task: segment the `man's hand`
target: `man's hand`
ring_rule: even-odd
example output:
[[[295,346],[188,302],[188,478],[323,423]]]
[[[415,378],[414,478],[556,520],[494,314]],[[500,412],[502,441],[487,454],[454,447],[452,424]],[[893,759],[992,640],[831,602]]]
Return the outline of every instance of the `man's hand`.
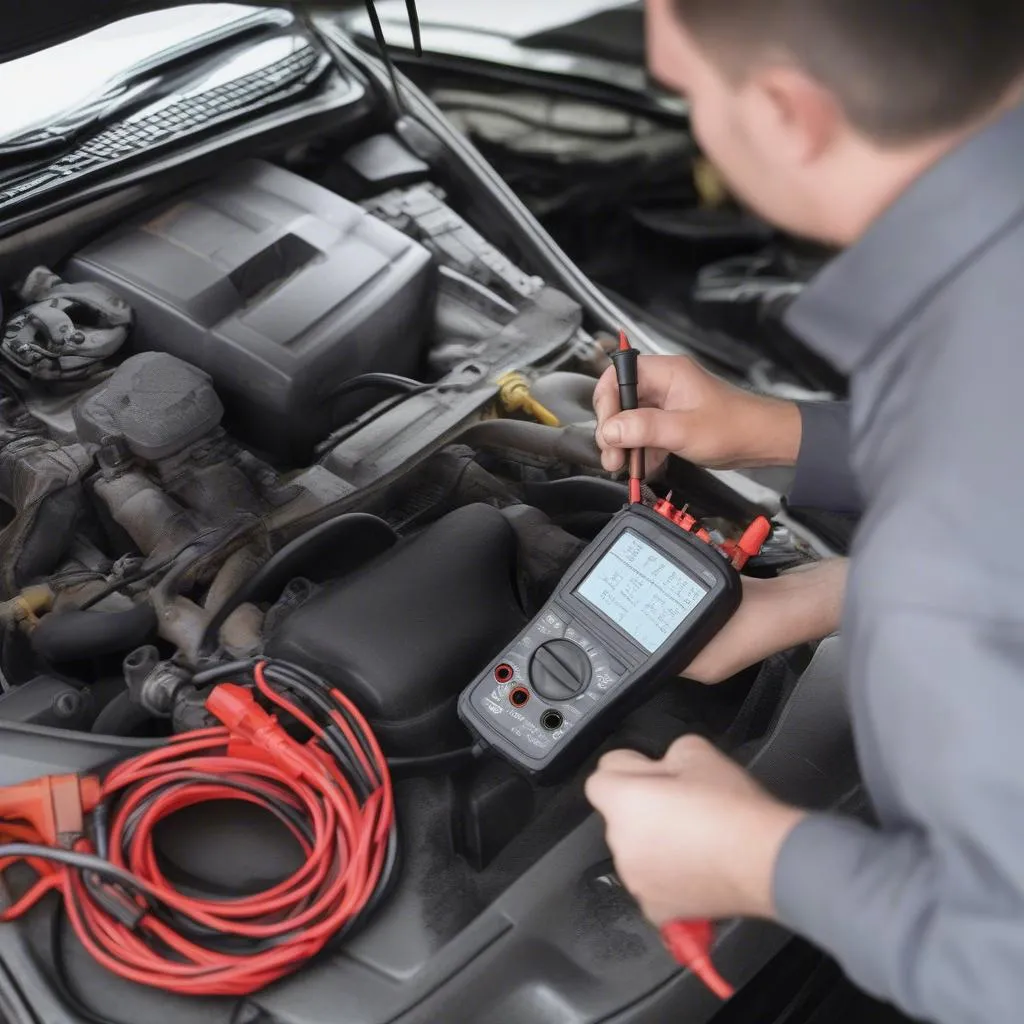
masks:
[[[644,356],[639,359],[639,397],[641,409],[620,413],[614,368],[605,372],[595,390],[594,405],[598,421],[596,436],[606,471],[619,471],[625,464],[624,449],[647,448],[647,465],[652,472],[671,452],[704,467],[721,468],[793,464],[799,451],[802,429],[799,409],[791,403],[743,391],[711,375],[686,356]]]
[[[770,918],[774,916],[772,885],[775,864],[784,841],[805,813],[777,802],[742,769],[701,738],[686,737],[674,743],[662,761],[652,761],[631,751],[616,751],[605,756],[585,786],[588,799],[605,819],[607,840],[621,880],[638,901],[645,915],[659,927],[672,920],[715,919],[737,916]]]
[[[848,564],[846,559],[832,559],[770,580],[743,577],[743,599],[733,617],[681,674],[687,678],[709,684],[719,683],[773,654],[832,634],[839,628],[844,602]]]

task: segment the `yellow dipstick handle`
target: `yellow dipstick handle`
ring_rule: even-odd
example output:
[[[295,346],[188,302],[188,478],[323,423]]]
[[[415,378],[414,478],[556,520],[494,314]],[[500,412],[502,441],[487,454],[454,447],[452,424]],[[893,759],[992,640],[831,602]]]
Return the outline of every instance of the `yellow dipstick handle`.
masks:
[[[532,417],[541,424],[552,427],[557,427],[561,425],[558,418],[531,395],[526,377],[517,372],[510,372],[500,377],[496,382],[499,389],[498,400],[505,413],[522,412]]]

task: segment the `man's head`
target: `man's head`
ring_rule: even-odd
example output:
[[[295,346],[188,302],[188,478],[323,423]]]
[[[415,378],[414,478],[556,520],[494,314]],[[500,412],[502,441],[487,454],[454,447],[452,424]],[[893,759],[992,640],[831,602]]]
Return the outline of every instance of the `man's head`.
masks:
[[[703,148],[741,197],[760,213],[791,231],[838,242],[850,241],[862,228],[872,206],[875,214],[928,165],[1009,101],[1024,78],[1024,4],[1016,0],[648,0],[649,55],[653,74],[691,99],[694,130]]]

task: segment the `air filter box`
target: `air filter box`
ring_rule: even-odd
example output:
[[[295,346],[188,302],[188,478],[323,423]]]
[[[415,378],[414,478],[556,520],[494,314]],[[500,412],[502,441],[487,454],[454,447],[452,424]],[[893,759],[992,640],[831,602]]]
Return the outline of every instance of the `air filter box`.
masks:
[[[433,259],[422,246],[341,197],[290,172],[264,162],[250,160],[150,214],[116,229],[73,257],[65,271],[67,279],[101,281],[135,308],[137,325],[128,347],[170,353],[208,372],[227,412],[226,426],[242,440],[284,459],[299,461],[309,456],[312,445],[380,395],[363,393],[336,400],[332,393],[348,378],[374,370],[416,376],[421,363],[425,329],[432,319]]]

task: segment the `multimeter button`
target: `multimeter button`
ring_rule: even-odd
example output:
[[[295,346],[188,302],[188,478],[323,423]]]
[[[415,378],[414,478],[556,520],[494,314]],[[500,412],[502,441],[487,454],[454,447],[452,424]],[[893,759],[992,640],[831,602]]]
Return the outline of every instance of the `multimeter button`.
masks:
[[[552,640],[538,648],[530,662],[529,671],[530,681],[535,692],[543,698],[553,701],[563,701],[573,698],[586,688],[591,678],[591,663],[585,651],[576,644],[566,640]]]

